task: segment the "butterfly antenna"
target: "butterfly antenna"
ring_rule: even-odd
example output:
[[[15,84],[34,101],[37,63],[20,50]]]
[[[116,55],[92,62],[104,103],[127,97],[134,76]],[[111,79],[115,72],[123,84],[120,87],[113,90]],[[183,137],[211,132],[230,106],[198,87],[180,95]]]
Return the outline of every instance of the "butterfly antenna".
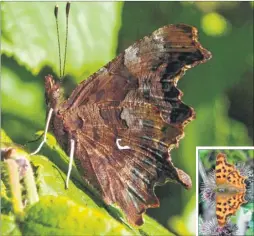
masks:
[[[59,51],[59,55],[60,71],[60,78],[62,77],[61,70],[61,66],[62,68],[61,63],[61,51],[60,40],[59,31],[58,16],[58,5],[56,5],[54,11],[55,18],[56,22],[57,33],[58,47]]]
[[[68,24],[69,16],[70,6],[70,2],[67,2],[66,7],[66,32],[65,47],[64,61],[63,68],[63,77],[65,73],[65,71],[66,57],[67,51],[68,35]]]

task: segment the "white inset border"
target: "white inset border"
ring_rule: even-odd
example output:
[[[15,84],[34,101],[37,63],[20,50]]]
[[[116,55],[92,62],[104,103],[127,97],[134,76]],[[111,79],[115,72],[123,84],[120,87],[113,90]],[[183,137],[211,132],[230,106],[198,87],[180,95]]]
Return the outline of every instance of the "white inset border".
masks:
[[[198,166],[199,161],[198,156],[199,150],[254,150],[254,146],[197,146],[196,149],[196,236],[198,236],[198,227],[199,223],[198,221],[199,213],[198,209],[199,205],[199,197],[198,199],[199,193],[199,178],[198,180],[199,172],[199,166]]]

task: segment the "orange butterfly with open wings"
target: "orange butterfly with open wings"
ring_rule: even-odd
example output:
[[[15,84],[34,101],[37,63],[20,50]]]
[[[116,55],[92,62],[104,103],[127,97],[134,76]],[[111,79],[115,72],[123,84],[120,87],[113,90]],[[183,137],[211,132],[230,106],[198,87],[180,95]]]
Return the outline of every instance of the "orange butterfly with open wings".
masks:
[[[226,223],[228,217],[235,214],[238,209],[239,209],[241,205],[247,202],[245,199],[246,187],[244,180],[248,178],[241,175],[234,165],[228,163],[226,159],[226,154],[219,153],[216,158],[216,165],[215,169],[216,173],[216,183],[217,187],[216,192],[216,213],[217,219],[219,226],[224,226]]]

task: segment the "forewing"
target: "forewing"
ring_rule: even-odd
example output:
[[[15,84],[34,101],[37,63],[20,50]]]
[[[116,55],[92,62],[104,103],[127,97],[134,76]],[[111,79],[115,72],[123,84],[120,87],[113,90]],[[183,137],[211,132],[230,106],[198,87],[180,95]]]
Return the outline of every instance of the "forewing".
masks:
[[[246,191],[246,187],[244,182],[247,177],[241,176],[239,170],[236,169],[236,170],[229,173],[227,177],[227,180],[230,186],[235,188],[239,190],[240,191],[244,192]]]
[[[218,185],[227,183],[227,177],[231,172],[236,170],[236,167],[235,169],[234,165],[228,163],[226,159],[226,155],[222,153],[219,153],[216,158],[216,164],[215,168],[216,174],[216,184]]]
[[[64,108],[77,107],[87,104],[109,102],[114,101],[119,104],[128,96],[131,90],[132,100],[139,99],[157,105],[163,104],[169,108],[176,107],[171,116],[171,120],[174,120],[179,123],[186,119],[190,118],[192,115],[190,108],[181,103],[180,99],[182,94],[176,87],[176,83],[186,70],[208,60],[211,56],[210,52],[203,48],[198,41],[196,28],[186,25],[181,24],[177,25],[169,25],[161,28],[149,35],[138,41],[128,48],[116,58],[80,84],[74,91],[66,103]]]

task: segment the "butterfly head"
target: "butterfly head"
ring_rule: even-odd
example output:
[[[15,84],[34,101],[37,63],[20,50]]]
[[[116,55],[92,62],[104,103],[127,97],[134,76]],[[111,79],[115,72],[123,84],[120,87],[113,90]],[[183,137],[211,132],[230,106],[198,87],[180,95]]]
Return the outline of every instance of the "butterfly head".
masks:
[[[60,80],[54,79],[52,75],[49,75],[45,77],[45,91],[46,103],[49,109],[50,108],[57,109],[57,108],[63,100],[63,93]]]

